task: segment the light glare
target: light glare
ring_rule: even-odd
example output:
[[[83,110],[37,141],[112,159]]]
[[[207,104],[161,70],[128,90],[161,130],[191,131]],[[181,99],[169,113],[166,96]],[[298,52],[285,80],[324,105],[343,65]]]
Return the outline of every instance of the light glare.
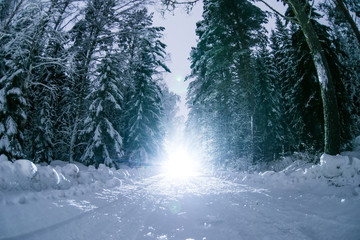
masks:
[[[164,167],[164,173],[168,176],[172,178],[177,178],[184,179],[195,176],[198,174],[198,167],[196,163],[196,159],[188,152],[183,148],[178,148],[176,149],[171,150],[173,151],[168,152],[168,160],[165,162]]]

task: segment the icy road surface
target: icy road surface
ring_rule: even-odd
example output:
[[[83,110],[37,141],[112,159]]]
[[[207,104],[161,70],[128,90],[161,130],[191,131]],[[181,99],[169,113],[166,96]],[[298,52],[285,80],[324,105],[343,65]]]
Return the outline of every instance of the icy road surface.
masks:
[[[224,177],[204,175],[181,181],[161,175],[157,175],[119,186],[80,194],[77,190],[70,194],[68,190],[63,196],[52,198],[40,198],[30,194],[22,202],[14,204],[0,204],[0,239],[53,240],[101,240],[156,239],[161,240],[172,239],[195,240],[278,239],[360,239],[360,202],[358,197],[352,197],[351,191],[320,183],[278,187],[271,184],[246,181],[229,181]]]

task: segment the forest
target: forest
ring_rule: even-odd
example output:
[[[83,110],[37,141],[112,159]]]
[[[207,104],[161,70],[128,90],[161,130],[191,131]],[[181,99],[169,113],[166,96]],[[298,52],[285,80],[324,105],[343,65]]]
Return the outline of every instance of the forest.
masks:
[[[48,0],[24,0],[16,1],[10,0],[1,2],[0,89],[1,112],[0,117],[0,153],[12,161],[16,159],[26,158],[38,163],[49,163],[55,159],[69,162],[78,161],[88,165],[98,165],[103,162],[110,167],[115,160],[125,159],[134,164],[144,162],[159,153],[166,127],[176,110],[177,95],[169,92],[160,74],[169,70],[165,64],[165,45],[161,41],[163,27],[152,27],[152,14],[148,12],[143,0],[124,1],[120,0]]]
[[[51,163],[54,159],[69,162],[77,161],[87,165],[113,165],[120,161],[133,165],[149,164],[163,153],[165,139],[176,125],[177,95],[169,91],[162,74],[170,71],[166,65],[166,46],[162,41],[163,27],[153,26],[153,14],[147,10],[148,2],[139,0],[2,0],[0,7],[0,155],[10,161],[26,158],[36,163]],[[351,142],[360,132],[360,39],[359,34],[360,6],[357,0],[326,0],[317,2],[301,0],[282,0],[287,9],[284,15],[273,9],[269,0],[203,0],[203,18],[197,25],[198,44],[190,52],[191,74],[186,78],[189,83],[187,105],[190,110],[186,124],[185,135],[203,154],[206,161],[219,167],[245,169],[257,164],[269,164],[283,157],[302,152],[315,156],[325,152],[334,155],[352,147]],[[182,2],[163,0],[164,10],[170,10],[186,3],[189,8],[198,1]],[[277,20],[275,28],[269,33],[265,27],[270,18]],[[260,8],[258,2],[266,3],[267,9]]]
[[[197,46],[191,52],[192,72],[189,78],[193,80],[190,84],[187,101],[190,111],[187,123],[188,134],[193,136],[210,161],[219,166],[232,166],[238,169],[246,169],[253,165],[270,165],[274,160],[294,154],[303,153],[309,154],[309,160],[315,161],[322,152],[334,155],[351,148],[351,140],[359,135],[359,104],[360,38],[356,37],[358,33],[360,6],[356,1],[282,1],[287,9],[284,15],[272,7],[270,1],[264,1],[268,7],[268,13],[251,1],[241,0],[210,0],[204,2],[203,20],[197,23],[196,33],[199,39]],[[269,14],[276,19],[276,27],[269,34],[264,26],[269,20]],[[351,18],[345,18],[344,8]],[[323,54],[325,64],[319,62]],[[344,9],[340,8],[339,3],[343,4]]]

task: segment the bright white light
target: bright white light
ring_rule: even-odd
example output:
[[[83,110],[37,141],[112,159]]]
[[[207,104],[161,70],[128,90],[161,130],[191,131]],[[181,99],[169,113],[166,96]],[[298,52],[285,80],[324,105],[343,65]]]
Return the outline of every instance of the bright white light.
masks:
[[[182,147],[177,147],[179,148],[168,149],[168,160],[164,162],[164,166],[163,170],[164,172],[168,177],[180,179],[185,179],[190,177],[195,176],[198,174],[199,167],[198,166],[196,157],[190,153],[184,148]]]

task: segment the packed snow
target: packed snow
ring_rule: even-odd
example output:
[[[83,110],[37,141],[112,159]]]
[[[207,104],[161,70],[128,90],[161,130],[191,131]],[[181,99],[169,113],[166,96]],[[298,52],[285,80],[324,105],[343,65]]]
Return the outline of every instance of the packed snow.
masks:
[[[77,163],[70,164],[55,160],[50,166],[36,165],[27,160],[19,160],[12,163],[0,155],[0,240],[11,239],[80,239],[182,239],[186,240],[197,239],[203,240],[240,239],[360,239],[360,152],[347,152],[337,156],[322,155],[319,164],[313,165],[296,160],[282,170],[259,172],[204,171],[186,178],[179,178],[174,175],[165,173],[158,167],[136,168],[122,168],[118,170],[101,165],[97,169]]]

